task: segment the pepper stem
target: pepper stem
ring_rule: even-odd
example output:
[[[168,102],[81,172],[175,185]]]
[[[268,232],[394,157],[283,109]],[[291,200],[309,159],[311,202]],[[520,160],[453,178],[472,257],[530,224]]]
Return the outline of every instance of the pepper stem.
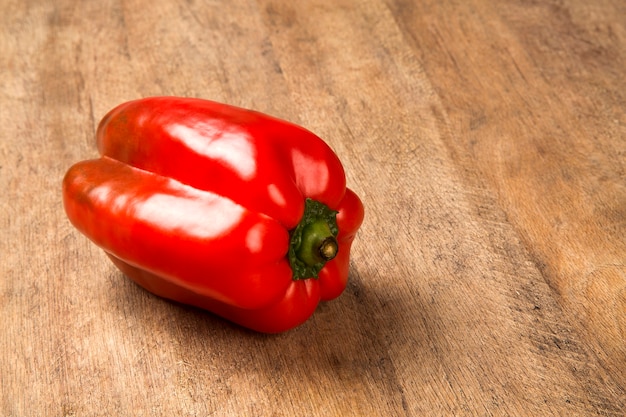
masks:
[[[319,247],[319,253],[322,259],[327,262],[333,259],[337,255],[338,251],[338,242],[334,236],[330,236],[323,241]]]
[[[313,278],[318,278],[318,274],[325,264],[336,256],[339,248],[336,237],[338,233],[336,218],[337,213],[324,204],[308,198],[305,203],[305,210],[301,221],[291,232],[291,238],[288,256],[293,273],[293,280]]]

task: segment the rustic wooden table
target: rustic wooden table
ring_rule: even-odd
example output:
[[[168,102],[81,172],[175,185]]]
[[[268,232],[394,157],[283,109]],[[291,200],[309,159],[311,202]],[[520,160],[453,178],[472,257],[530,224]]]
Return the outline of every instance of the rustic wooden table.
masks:
[[[3,0],[0,21],[0,185],[1,267],[0,416],[229,416],[402,416],[624,416],[626,412],[626,3],[622,0],[485,1],[367,0],[147,1]],[[349,184],[366,203],[366,220],[354,245],[348,290],[337,300],[321,305],[311,320],[295,330],[274,337],[252,333],[209,314],[156,298],[125,279],[99,250],[68,223],[61,204],[61,179],[71,163],[96,156],[94,128],[106,111],[123,101],[151,95],[195,96],[260,110],[305,126],[327,140],[344,162]]]

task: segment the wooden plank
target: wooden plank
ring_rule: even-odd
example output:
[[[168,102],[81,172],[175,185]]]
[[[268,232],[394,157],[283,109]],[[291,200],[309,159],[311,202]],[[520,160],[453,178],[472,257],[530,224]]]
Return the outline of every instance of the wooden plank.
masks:
[[[578,4],[509,2],[498,7],[486,7],[480,1],[467,3],[444,25],[421,25],[407,17],[402,26],[424,45],[441,50],[444,61],[428,67],[429,78],[440,91],[446,109],[441,118],[444,125],[453,125],[446,142],[455,161],[474,176],[467,179],[471,186],[489,187],[495,191],[509,221],[518,232],[534,262],[564,307],[573,314],[582,331],[590,334],[589,342],[602,352],[604,363],[622,384],[626,383],[622,366],[626,361],[624,338],[626,326],[624,295],[626,291],[624,221],[626,217],[626,183],[624,179],[624,163],[626,152],[623,84],[626,61],[623,45],[624,5],[619,2],[582,3]],[[424,21],[439,21],[448,13],[444,8],[434,7],[427,12],[413,11]],[[450,85],[464,86],[453,90]],[[520,19],[522,15],[535,19]]]
[[[588,415],[621,416],[626,412],[626,241],[625,120],[626,6],[620,0],[509,1],[349,0],[202,2],[128,0],[95,2],[6,0],[0,22],[0,183],[1,267],[0,414],[5,416],[192,415],[326,416],[403,415]],[[158,299],[126,280],[65,218],[60,201],[60,180],[72,162],[97,156],[93,134],[98,121],[113,105],[138,97],[165,94],[202,97],[253,108],[302,124],[326,139],[345,164],[349,184],[365,201],[367,217],[353,249],[349,289],[337,300],[322,305],[308,323],[283,335],[266,336],[243,330],[209,314]]]

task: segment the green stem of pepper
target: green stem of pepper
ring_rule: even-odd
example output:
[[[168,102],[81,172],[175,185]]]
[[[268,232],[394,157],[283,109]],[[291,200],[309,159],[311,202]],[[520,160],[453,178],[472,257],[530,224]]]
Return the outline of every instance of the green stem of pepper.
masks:
[[[291,237],[288,256],[293,273],[293,280],[313,278],[318,278],[318,274],[325,264],[336,256],[339,248],[336,238],[338,231],[336,220],[337,213],[324,204],[308,198],[305,203],[305,209],[302,219],[296,228],[289,233]]]

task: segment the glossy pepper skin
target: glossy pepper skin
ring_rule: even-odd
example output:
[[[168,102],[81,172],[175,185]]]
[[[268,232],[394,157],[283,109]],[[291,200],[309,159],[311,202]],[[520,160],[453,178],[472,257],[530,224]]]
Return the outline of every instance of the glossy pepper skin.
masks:
[[[363,206],[355,193],[346,188],[345,174],[339,159],[319,137],[296,125],[256,112],[206,100],[170,97],[154,97],[124,103],[110,111],[99,124],[96,141],[101,158],[77,163],[68,170],[63,182],[63,199],[66,212],[73,225],[104,250],[118,268],[138,284],[158,296],[206,309],[238,324],[260,332],[275,333],[288,330],[306,321],[313,313],[319,302],[336,298],[345,290],[348,274],[350,248],[364,215]]]

